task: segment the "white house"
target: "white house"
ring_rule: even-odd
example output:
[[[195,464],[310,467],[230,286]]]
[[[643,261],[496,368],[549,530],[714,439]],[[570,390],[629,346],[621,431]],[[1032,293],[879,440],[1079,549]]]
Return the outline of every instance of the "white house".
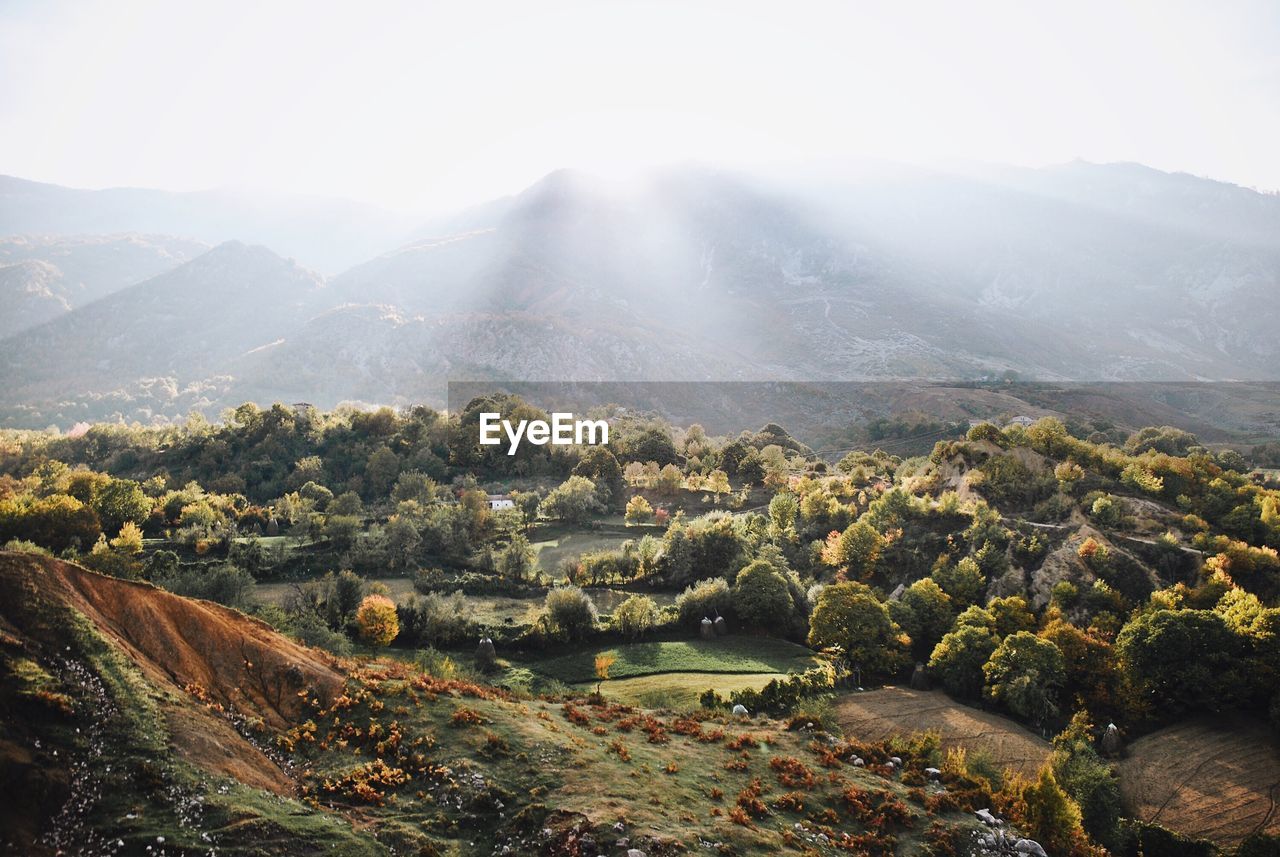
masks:
[[[512,498],[506,495],[500,495],[490,494],[486,496],[492,510],[497,510],[510,509],[514,508],[515,504]]]

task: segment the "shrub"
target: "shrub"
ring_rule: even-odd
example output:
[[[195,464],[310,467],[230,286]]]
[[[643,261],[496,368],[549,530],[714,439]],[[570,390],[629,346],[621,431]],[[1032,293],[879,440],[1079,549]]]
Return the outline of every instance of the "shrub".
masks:
[[[224,563],[207,566],[195,566],[177,569],[153,582],[174,593],[188,597],[207,599],[227,606],[244,607],[250,603],[255,581],[248,572],[229,564]]]
[[[547,593],[540,619],[548,636],[569,641],[585,639],[596,628],[597,614],[596,607],[588,595],[578,587],[570,585],[555,588]]]
[[[658,622],[659,614],[655,601],[648,596],[636,594],[630,596],[615,608],[612,618],[615,627],[623,634],[632,639],[640,638]]]
[[[676,606],[680,624],[695,629],[703,618],[732,613],[732,600],[728,581],[723,578],[711,578],[689,586],[676,598]]]
[[[395,604],[387,597],[380,595],[369,595],[363,599],[356,612],[356,624],[360,638],[366,643],[376,646],[388,646],[399,633],[399,622]]]

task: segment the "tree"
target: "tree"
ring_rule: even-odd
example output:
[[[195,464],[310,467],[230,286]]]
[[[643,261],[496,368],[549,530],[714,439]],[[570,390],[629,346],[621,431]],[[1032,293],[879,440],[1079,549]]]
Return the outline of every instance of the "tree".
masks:
[[[975,698],[981,694],[985,678],[983,667],[1000,643],[990,631],[971,625],[963,625],[944,635],[933,651],[929,663],[930,667],[939,678],[944,688],[954,696],[962,698]]]
[[[369,456],[364,472],[364,483],[367,497],[371,499],[387,497],[392,484],[400,472],[400,460],[391,449],[384,445],[379,447]]]
[[[676,599],[676,607],[680,624],[690,628],[696,628],[703,618],[733,613],[731,589],[726,579],[717,577],[701,581],[686,588]]]
[[[130,555],[137,555],[143,551],[143,540],[141,530],[133,521],[126,521],[121,527],[117,536],[111,540],[110,545],[112,549],[120,553]]]
[[[756,560],[740,570],[736,578],[731,597],[734,610],[740,620],[750,626],[783,633],[789,628],[793,609],[793,604],[786,580],[770,563],[763,560]]]
[[[150,515],[153,505],[151,500],[142,489],[140,484],[132,480],[112,479],[102,487],[94,499],[93,504],[105,532],[117,532],[126,522],[142,525]]]
[[[864,584],[846,581],[825,587],[819,596],[810,621],[809,643],[816,648],[839,647],[851,663],[871,675],[890,676],[907,664],[906,653],[909,640],[891,618],[887,609]]]
[[[621,505],[624,485],[622,469],[616,457],[605,446],[591,446],[584,454],[572,471],[572,475],[582,476],[591,480],[596,487],[597,497],[605,507],[615,507]]]
[[[536,558],[536,553],[525,536],[521,533],[516,533],[511,538],[508,544],[497,556],[497,572],[506,579],[516,582],[521,582],[531,575]]]
[[[722,470],[716,470],[712,471],[708,476],[707,487],[716,497],[718,501],[721,496],[728,493],[732,490],[727,474]]]
[[[395,603],[383,595],[369,595],[362,600],[356,612],[356,623],[360,639],[370,645],[382,647],[389,645],[399,633],[399,622]]]
[[[823,562],[834,567],[847,569],[850,576],[863,579],[869,578],[873,573],[885,546],[884,537],[870,523],[860,520],[850,525],[836,537],[829,537],[823,552]]]
[[[915,582],[907,588],[899,600],[889,605],[890,614],[911,638],[913,655],[919,660],[927,659],[934,648],[951,627],[954,616],[950,597],[931,579],[925,578]]]
[[[658,609],[653,599],[646,595],[633,594],[616,607],[612,617],[614,626],[625,636],[632,639],[638,639],[657,624],[659,616]]]
[[[588,595],[576,586],[569,585],[554,588],[548,592],[545,598],[542,619],[545,631],[551,636],[568,641],[574,641],[584,639],[595,629],[597,617],[596,607]]]
[[[570,476],[567,480],[548,494],[541,504],[541,512],[548,517],[574,524],[583,524],[594,515],[605,511],[595,492],[595,485],[591,480],[581,476]]]
[[[324,527],[324,536],[340,549],[350,548],[355,542],[358,537],[362,527],[362,522],[360,518],[352,515],[331,515],[326,519]]]
[[[408,470],[399,474],[392,489],[391,497],[396,502],[414,501],[424,506],[431,504],[435,499],[437,485],[430,477],[418,470]]]
[[[978,603],[986,584],[986,577],[976,561],[971,557],[963,557],[956,565],[946,564],[934,569],[930,576],[952,600],[956,607],[961,608]]]
[[[678,493],[684,482],[684,476],[680,468],[672,464],[665,464],[658,473],[655,485],[660,493],[670,496]]]
[[[995,633],[1002,639],[1018,631],[1032,631],[1035,627],[1036,621],[1025,600],[1020,596],[1008,596],[993,599],[989,602],[986,609],[993,616]]]
[[[653,508],[643,496],[636,494],[626,503],[625,520],[627,524],[641,524],[651,522],[653,518]]]
[[[609,678],[609,673],[610,669],[617,659],[617,655],[611,652],[601,653],[596,655],[594,661],[594,668],[597,679],[596,696],[601,694],[602,683]]]
[[[781,534],[789,534],[794,532],[794,527],[799,506],[794,494],[787,492],[775,494],[769,504],[769,515],[771,523],[775,531]]]
[[[660,466],[667,464],[676,464],[680,463],[680,458],[667,431],[653,427],[645,430],[627,443],[626,456],[627,460],[650,461],[656,462]]]
[[[340,628],[357,609],[364,595],[365,580],[350,570],[343,570],[335,576],[325,575],[330,578],[331,594],[326,600],[330,609],[330,626],[336,628]]]
[[[421,536],[416,525],[409,519],[401,515],[393,515],[388,521],[384,529],[384,537],[388,561],[393,568],[410,565],[421,542]]]
[[[1036,781],[1023,789],[1015,808],[1015,812],[1027,836],[1040,843],[1047,853],[1054,854],[1074,853],[1078,844],[1083,840],[1080,809],[1058,784],[1050,764],[1046,764],[1039,770]]]
[[[1063,654],[1065,670],[1065,687],[1075,695],[1075,706],[1084,708],[1095,715],[1114,710],[1117,705],[1119,680],[1113,648],[1107,641],[1056,617],[1048,623],[1040,633],[1041,638],[1053,643]]]
[[[1121,671],[1143,700],[1163,716],[1171,718],[1192,710],[1220,711],[1231,706],[1245,690],[1246,684],[1241,672],[1245,647],[1241,639],[1230,630],[1222,617],[1212,611],[1159,609],[1137,615],[1124,626],[1117,638],[1116,651]]]
[[[986,682],[985,695],[990,699],[1003,705],[1012,712],[1036,724],[1043,723],[1057,713],[1057,691],[1062,685],[1065,678],[1065,667],[1061,652],[1051,643],[1027,631],[1019,631],[1005,638],[996,649],[983,669]]]

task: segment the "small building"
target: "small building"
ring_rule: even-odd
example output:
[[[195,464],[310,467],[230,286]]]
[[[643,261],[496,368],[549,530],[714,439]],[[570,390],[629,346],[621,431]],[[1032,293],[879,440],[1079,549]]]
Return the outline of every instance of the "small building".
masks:
[[[507,495],[488,494],[487,497],[491,510],[498,511],[496,510],[513,509],[515,506],[514,500]]]
[[[1035,423],[1036,419],[1032,417],[1024,415],[1017,415],[1010,419],[1004,428],[1009,428],[1016,425],[1026,429]]]

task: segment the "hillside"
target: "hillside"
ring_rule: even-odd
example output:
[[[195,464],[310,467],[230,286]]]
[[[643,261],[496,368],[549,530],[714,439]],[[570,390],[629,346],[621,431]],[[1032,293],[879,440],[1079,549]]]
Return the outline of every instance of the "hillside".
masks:
[[[166,853],[212,848],[222,854],[509,853],[623,853],[630,847],[668,855],[713,842],[725,854],[774,852],[788,841],[825,853],[861,848],[875,854],[918,853],[924,842],[966,848],[974,822],[960,809],[991,798],[961,773],[945,773],[941,784],[924,785],[928,754],[914,758],[903,744],[904,769],[893,770],[886,745],[822,739],[771,720],[738,721],[719,715],[674,717],[610,704],[518,698],[493,688],[429,676],[403,664],[343,661],[304,649],[235,611],[89,572],[56,560],[0,553],[0,717],[6,793],[22,796],[0,810],[7,849],[49,855],[62,846],[140,852],[148,845]]]
[[[739,380],[949,382],[1014,374],[1043,381],[1266,381],[1280,369],[1269,321],[1280,314],[1280,201],[1242,188],[1131,165],[1072,164],[1041,170],[985,169],[951,174],[887,167],[855,180],[835,175],[820,183],[686,167],[659,171],[627,190],[576,171],[555,172],[518,194],[435,223],[403,246],[396,228],[379,232],[379,249],[347,260],[359,263],[331,277],[304,309],[248,268],[206,269],[199,294],[256,292],[260,304],[210,303],[200,306],[202,348],[182,350],[195,334],[153,287],[82,306],[55,272],[37,267],[10,270],[3,288],[24,298],[5,321],[10,331],[60,315],[56,351],[19,339],[0,403],[9,421],[41,427],[66,417],[178,418],[194,407],[211,414],[249,398],[317,403],[442,401],[448,380]],[[54,228],[51,200],[66,200],[68,230],[143,228],[219,241],[232,229],[189,229],[191,217],[247,224],[234,233],[311,264],[289,236],[307,230],[315,242],[347,253],[353,243],[333,233],[342,219],[319,204],[278,235],[216,195],[180,195],[161,204],[143,191],[80,192],[6,179],[9,205],[0,232]],[[140,329],[151,356],[126,366],[81,349],[119,344],[133,351]],[[172,378],[177,390],[167,402],[139,384],[146,377]],[[84,369],[111,361],[110,379]],[[128,214],[136,204],[151,213],[141,220]]]

